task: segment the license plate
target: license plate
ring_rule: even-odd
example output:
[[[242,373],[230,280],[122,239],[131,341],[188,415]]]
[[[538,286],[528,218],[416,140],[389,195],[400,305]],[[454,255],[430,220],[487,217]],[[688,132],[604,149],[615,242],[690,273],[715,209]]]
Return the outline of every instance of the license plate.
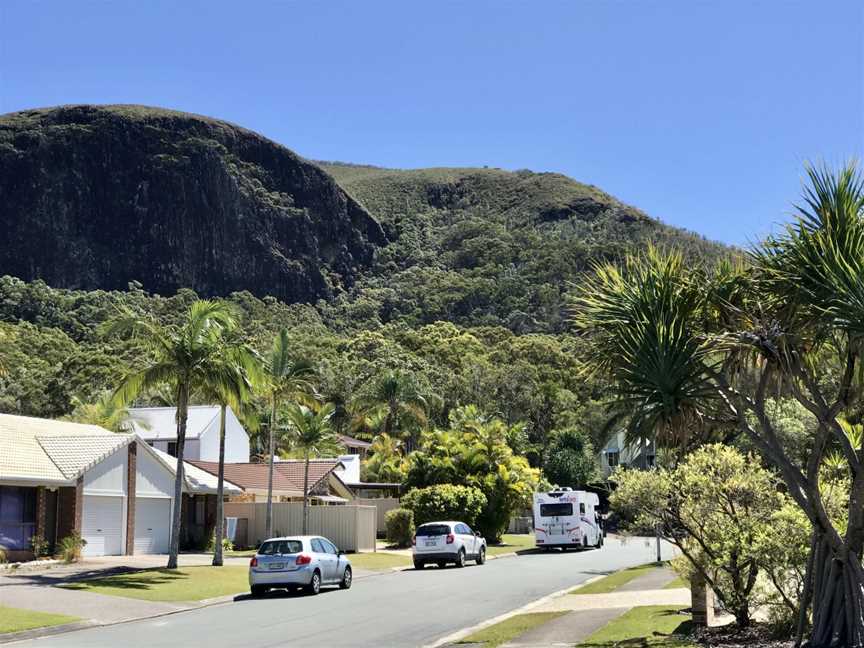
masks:
[[[269,563],[268,568],[268,569],[273,570],[280,570],[284,568],[285,564],[283,563]]]
[[[437,543],[437,541],[433,539],[427,539],[425,542],[425,546],[435,546]]]

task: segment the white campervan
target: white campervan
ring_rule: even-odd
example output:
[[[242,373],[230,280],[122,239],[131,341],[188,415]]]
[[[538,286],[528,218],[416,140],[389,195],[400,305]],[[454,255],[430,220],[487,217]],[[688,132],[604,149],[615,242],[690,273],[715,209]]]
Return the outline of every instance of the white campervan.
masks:
[[[533,512],[536,546],[544,548],[559,547],[563,549],[576,548],[601,547],[603,543],[603,531],[600,524],[599,501],[597,494],[584,491],[575,491],[569,488],[560,488],[549,492],[535,493]]]

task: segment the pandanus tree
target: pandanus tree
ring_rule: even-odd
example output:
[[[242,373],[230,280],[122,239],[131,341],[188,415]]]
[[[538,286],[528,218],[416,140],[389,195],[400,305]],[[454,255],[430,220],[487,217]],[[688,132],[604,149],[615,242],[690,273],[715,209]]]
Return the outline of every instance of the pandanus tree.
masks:
[[[205,399],[216,402],[220,405],[219,426],[219,453],[217,477],[216,510],[216,525],[214,531],[214,549],[213,566],[223,566],[224,510],[224,477],[227,410],[230,406],[235,413],[243,417],[247,430],[256,431],[258,424],[257,419],[252,413],[249,402],[255,390],[263,384],[264,376],[260,357],[253,349],[236,336],[228,335],[222,340],[221,348],[212,360],[212,371],[205,376],[205,382],[199,393]]]
[[[223,336],[236,327],[236,321],[231,309],[226,303],[208,300],[200,300],[193,303],[176,324],[162,324],[153,318],[140,316],[125,311],[108,326],[108,333],[132,336],[142,348],[141,367],[124,377],[114,393],[115,403],[130,403],[143,390],[170,384],[177,409],[177,465],[175,481],[173,515],[169,556],[167,568],[176,569],[182,520],[181,506],[184,478],[183,460],[190,394],[213,383],[221,371],[218,360],[223,348]]]
[[[302,525],[302,533],[306,536],[308,529],[309,478],[309,466],[311,458],[338,451],[338,439],[332,427],[331,420],[336,407],[331,402],[318,407],[309,407],[299,404],[290,405],[285,411],[290,428],[290,435],[292,446],[302,451],[304,462],[304,491]]]
[[[312,381],[315,375],[312,365],[306,361],[295,357],[292,352],[288,329],[282,329],[275,338],[268,361],[265,365],[267,387],[270,403],[270,418],[268,428],[268,488],[265,527],[265,535],[272,537],[272,508],[273,476],[276,447],[279,408],[287,401],[292,404],[301,403],[309,403],[313,402],[314,387]]]
[[[652,250],[620,267],[600,265],[578,290],[573,300],[573,325],[588,341],[587,369],[610,380],[618,410],[630,411],[628,430],[633,438],[655,438],[668,445],[690,443],[704,433],[731,428],[747,438],[782,479],[791,497],[809,518],[813,532],[799,619],[798,645],[810,621],[808,647],[864,646],[864,452],[860,436],[848,435],[842,417],[862,406],[862,358],[864,335],[864,183],[854,164],[837,171],[808,168],[809,182],[794,223],[747,254],[742,264],[727,263],[701,270],[686,264],[680,255]],[[765,404],[776,393],[790,394],[815,420],[811,449],[804,466],[782,445]],[[845,460],[848,482],[843,521],[831,515],[819,484],[825,458],[838,451]]]

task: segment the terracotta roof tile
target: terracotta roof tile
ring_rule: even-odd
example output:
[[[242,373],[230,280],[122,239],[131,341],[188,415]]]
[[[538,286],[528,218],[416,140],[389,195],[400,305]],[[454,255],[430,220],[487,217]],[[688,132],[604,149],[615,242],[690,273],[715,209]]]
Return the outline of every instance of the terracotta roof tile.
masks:
[[[309,487],[310,491],[325,478],[336,468],[342,464],[338,459],[312,459],[309,464]],[[304,460],[281,460],[274,464],[276,470],[289,480],[302,492],[304,481]]]
[[[226,463],[224,467],[225,479],[246,490],[255,490],[259,491],[268,489],[268,464],[260,463]],[[302,497],[302,486],[298,488],[293,482],[281,474],[278,470],[274,470],[273,483],[274,492],[287,496]],[[218,462],[194,461],[188,461],[193,465],[214,475],[218,475]]]

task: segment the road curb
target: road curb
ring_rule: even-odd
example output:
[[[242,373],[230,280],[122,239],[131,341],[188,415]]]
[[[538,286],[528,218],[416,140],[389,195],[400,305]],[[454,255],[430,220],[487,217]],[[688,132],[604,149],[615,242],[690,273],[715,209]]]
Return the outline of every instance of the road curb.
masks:
[[[599,575],[583,582],[557,591],[524,605],[470,627],[464,628],[441,638],[430,644],[426,645],[422,648],[440,648],[459,641],[472,634],[517,615],[526,613],[556,598],[566,595],[576,587],[580,587],[602,579],[606,575]]]

